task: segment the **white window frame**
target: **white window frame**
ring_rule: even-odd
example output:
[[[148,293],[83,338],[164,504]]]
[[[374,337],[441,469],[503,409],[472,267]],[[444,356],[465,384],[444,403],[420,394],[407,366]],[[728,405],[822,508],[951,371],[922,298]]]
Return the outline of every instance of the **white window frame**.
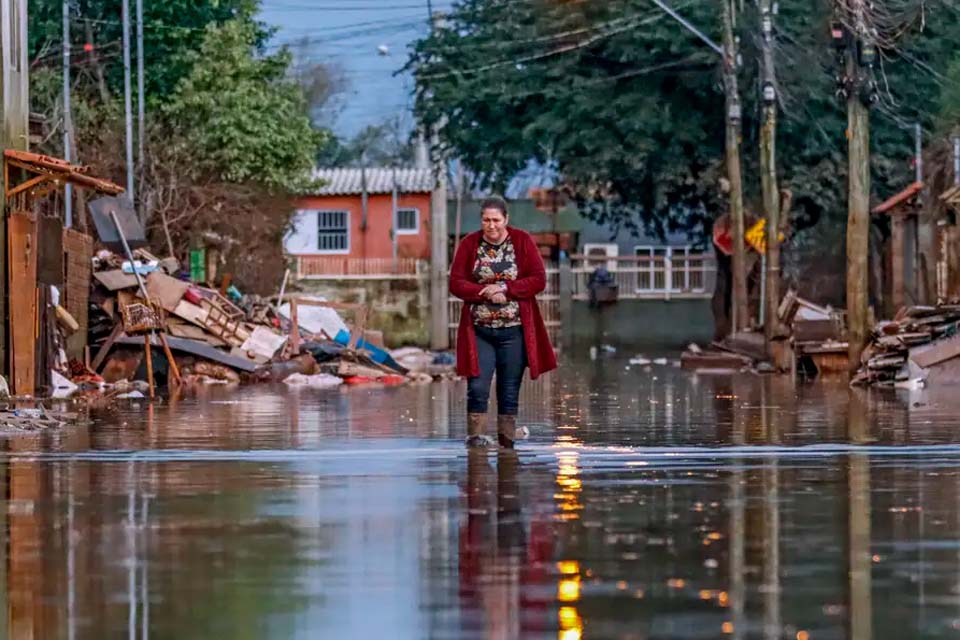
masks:
[[[665,263],[658,265],[653,262],[647,263],[647,267],[638,269],[638,292],[659,292],[676,293],[690,289],[689,257],[692,251],[692,245],[636,245],[633,253],[637,256],[663,257],[670,260],[671,268],[669,273],[664,271],[664,287],[655,287],[655,275],[658,271],[665,269]],[[683,265],[682,273],[683,283],[674,282],[673,268],[679,263]]]
[[[420,210],[416,207],[397,207],[397,219],[395,222],[395,226],[397,235],[418,235],[420,232]],[[399,228],[400,214],[402,211],[413,211],[415,223],[414,228],[410,229],[403,229]]]
[[[351,233],[351,212],[346,209],[312,209],[311,211],[317,215],[316,239],[317,245],[316,254],[321,255],[347,255],[351,253],[351,246],[352,242]],[[320,249],[320,234],[324,232],[320,227],[320,216],[324,213],[344,213],[346,246],[344,249]]]

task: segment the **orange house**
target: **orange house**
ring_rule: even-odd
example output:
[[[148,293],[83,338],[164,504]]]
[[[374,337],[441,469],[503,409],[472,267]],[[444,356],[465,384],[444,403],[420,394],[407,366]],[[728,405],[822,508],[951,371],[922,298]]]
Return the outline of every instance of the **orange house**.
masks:
[[[436,182],[430,169],[354,168],[317,169],[313,176],[324,183],[315,193],[299,197],[296,202],[297,210],[291,229],[284,242],[286,252],[297,259],[297,269],[300,276],[341,274],[358,275],[415,271],[417,261],[430,259],[431,195]],[[397,203],[394,214],[394,191]]]

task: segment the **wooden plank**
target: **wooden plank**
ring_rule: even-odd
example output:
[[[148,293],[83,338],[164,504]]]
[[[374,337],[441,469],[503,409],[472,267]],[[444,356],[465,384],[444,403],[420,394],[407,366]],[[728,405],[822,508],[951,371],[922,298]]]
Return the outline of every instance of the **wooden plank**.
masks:
[[[168,320],[167,325],[167,331],[171,336],[207,342],[210,346],[219,347],[228,346],[226,342],[201,328],[192,324],[172,321]]]
[[[9,260],[8,291],[18,293],[9,297],[10,344],[11,350],[10,359],[12,391],[17,395],[33,394],[35,390],[37,319],[37,265],[38,243],[36,222],[28,215],[14,212],[7,219]]]
[[[153,272],[147,275],[145,285],[149,296],[154,300],[160,303],[161,307],[169,312],[173,312],[186,293],[190,289],[190,284],[182,281],[160,272]]]
[[[910,352],[910,359],[916,364],[922,368],[927,368],[956,357],[960,355],[960,335],[949,338],[926,345],[912,349]]]
[[[91,370],[97,372],[112,347],[123,332],[123,328],[121,323],[117,322],[108,338],[100,347],[91,365]]]
[[[137,287],[138,285],[135,275],[131,274],[126,274],[120,269],[111,270],[96,272],[92,276],[110,291],[116,291],[124,289]]]
[[[40,216],[37,221],[37,234],[39,243],[38,254],[37,283],[62,287],[64,278],[64,262],[63,229],[62,223],[59,218],[44,216]]]

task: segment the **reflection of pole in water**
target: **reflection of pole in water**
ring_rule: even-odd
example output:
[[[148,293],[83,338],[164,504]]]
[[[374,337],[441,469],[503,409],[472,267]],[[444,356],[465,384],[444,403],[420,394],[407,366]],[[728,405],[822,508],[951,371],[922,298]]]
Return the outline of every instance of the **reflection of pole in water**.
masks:
[[[136,527],[136,493],[134,484],[135,480],[135,462],[131,460],[128,464],[128,514],[127,530],[128,552],[128,636],[130,640],[136,640],[136,569],[137,565],[135,533]]]
[[[149,636],[149,608],[148,585],[148,571],[147,546],[146,541],[149,505],[149,496],[144,492],[143,498],[140,529],[141,529],[142,543],[141,547],[144,555],[141,570],[141,592],[140,596],[142,607],[141,636],[143,640],[147,640]]]
[[[67,586],[68,590],[67,597],[67,634],[68,640],[75,640],[76,635],[75,622],[76,616],[75,612],[76,590],[75,556],[74,521],[75,510],[73,492],[73,485],[74,477],[73,470],[74,462],[70,460],[67,464],[67,500],[68,504],[67,521]]]
[[[780,581],[780,555],[779,551],[780,533],[779,500],[779,474],[778,463],[775,458],[771,458],[764,472],[765,500],[764,570],[765,606],[764,637],[773,640],[781,637],[781,629],[782,625],[780,605],[781,586]]]
[[[729,554],[730,604],[733,630],[732,637],[736,640],[743,638],[744,614],[746,592],[744,579],[745,559],[745,512],[743,484],[744,476],[740,460],[734,460],[729,482],[730,486],[730,547]]]
[[[872,559],[870,546],[871,540],[870,517],[870,476],[869,457],[862,455],[850,455],[848,462],[848,485],[849,489],[848,512],[848,561],[849,573],[848,596],[848,637],[852,640],[867,640],[872,638],[872,618],[871,579]]]

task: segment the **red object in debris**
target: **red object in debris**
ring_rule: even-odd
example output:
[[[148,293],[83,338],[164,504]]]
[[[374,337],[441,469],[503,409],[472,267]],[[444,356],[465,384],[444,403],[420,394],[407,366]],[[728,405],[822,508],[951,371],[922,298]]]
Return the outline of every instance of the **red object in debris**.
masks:
[[[394,374],[390,374],[378,378],[378,381],[386,385],[392,386],[404,384],[406,380],[403,376]]]
[[[351,385],[358,385],[374,383],[375,381],[374,379],[369,377],[363,376],[352,376],[344,378],[344,384]]]
[[[83,47],[84,51],[88,53],[93,51],[95,46],[91,43],[84,43]]]
[[[199,306],[204,298],[200,292],[194,288],[189,288],[184,295],[184,299],[191,303]]]

